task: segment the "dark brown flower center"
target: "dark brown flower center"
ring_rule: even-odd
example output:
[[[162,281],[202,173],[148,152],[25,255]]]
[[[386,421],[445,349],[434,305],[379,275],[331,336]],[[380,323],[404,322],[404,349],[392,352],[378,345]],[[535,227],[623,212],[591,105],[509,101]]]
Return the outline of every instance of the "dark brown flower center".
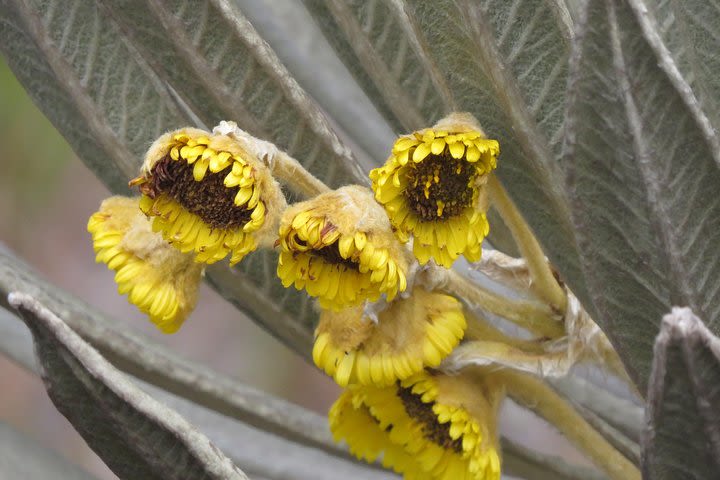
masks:
[[[459,214],[470,205],[473,199],[473,182],[477,173],[474,165],[462,159],[452,158],[447,147],[445,151],[439,155],[430,154],[420,163],[408,162],[408,185],[404,193],[410,207],[420,218],[426,221],[450,218]]]
[[[141,192],[153,198],[162,193],[167,194],[188,211],[199,216],[204,222],[214,228],[229,229],[242,227],[251,220],[252,210],[234,205],[234,199],[240,187],[227,188],[224,184],[224,179],[233,167],[229,167],[219,172],[215,173],[207,171],[202,181],[196,182],[193,176],[193,166],[188,164],[184,159],[174,160],[168,155],[153,165],[149,181],[141,186]]]
[[[358,264],[350,259],[343,258],[339,251],[337,242],[313,251],[313,254],[321,258],[328,263],[335,265],[341,265],[352,270],[358,271]]]
[[[421,425],[425,438],[447,450],[452,450],[458,453],[462,453],[462,442],[461,438],[454,440],[449,436],[450,422],[444,423],[439,423],[437,417],[432,409],[432,404],[423,402],[420,395],[414,394],[410,388],[405,388],[398,385],[397,390],[398,397],[400,398],[408,415]]]

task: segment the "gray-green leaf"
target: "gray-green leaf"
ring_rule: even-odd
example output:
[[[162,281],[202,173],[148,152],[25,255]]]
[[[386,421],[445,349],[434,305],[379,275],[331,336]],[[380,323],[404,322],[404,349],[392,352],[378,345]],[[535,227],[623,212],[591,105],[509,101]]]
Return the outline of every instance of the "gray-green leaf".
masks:
[[[656,29],[671,53],[676,65],[700,101],[703,110],[716,130],[720,130],[720,55],[720,2],[716,0],[632,0],[635,7],[647,20],[650,28]]]
[[[247,480],[246,476],[205,437],[174,411],[158,402],[134,385],[55,315],[30,296],[22,293],[10,294],[9,301],[20,313],[33,334],[36,352],[42,369],[42,377],[49,395],[57,409],[66,416],[91,447],[120,478],[131,479],[186,480],[190,479]]]
[[[647,424],[643,440],[643,478],[650,480],[710,480],[720,478],[720,378],[720,339],[711,333],[689,308],[675,308],[663,318],[661,330],[656,340],[652,374],[649,383],[646,419]]]
[[[255,0],[235,0],[262,37],[272,48],[297,81],[342,129],[342,133],[347,134],[357,146],[352,146],[353,152],[364,167],[374,166],[378,161],[387,157],[389,147],[395,138],[392,130],[363,91],[330,45],[302,2],[259,2]]]
[[[650,371],[653,340],[659,328],[659,320],[672,304],[688,305],[705,318],[711,330],[717,331],[720,324],[720,260],[716,248],[720,239],[720,198],[717,194],[720,177],[716,152],[709,141],[698,112],[677,89],[678,78],[671,82],[639,26],[635,14],[625,0],[593,0],[588,3],[585,19],[578,26],[578,42],[572,61],[564,162],[568,175],[568,189],[572,197],[573,216],[596,321],[601,325],[621,355],[631,375],[643,389]]]

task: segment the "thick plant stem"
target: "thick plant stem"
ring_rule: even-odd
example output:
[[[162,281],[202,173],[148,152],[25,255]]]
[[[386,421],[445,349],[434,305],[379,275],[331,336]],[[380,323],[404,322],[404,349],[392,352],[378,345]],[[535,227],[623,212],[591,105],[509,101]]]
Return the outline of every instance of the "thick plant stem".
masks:
[[[500,182],[495,175],[491,175],[487,185],[492,203],[501,216],[508,227],[522,255],[526,259],[533,282],[531,287],[546,301],[560,313],[565,313],[567,302],[565,293],[556,280],[541,248],[530,228]]]
[[[274,164],[272,170],[272,174],[282,183],[286,185],[296,193],[306,198],[311,198],[325,192],[331,190],[323,182],[315,177],[308,171],[295,159],[282,151],[278,151],[274,157]]]
[[[637,467],[619,452],[578,413],[574,408],[552,389],[533,376],[505,370],[497,374],[503,379],[509,396],[524,406],[532,410],[553,425],[581,450],[600,468],[613,480],[640,480],[641,476]]]
[[[506,345],[529,353],[542,354],[546,351],[543,347],[543,343],[536,339],[528,340],[509,335],[494,326],[485,318],[477,312],[469,309],[464,309],[464,314],[467,321],[467,326],[464,338],[465,341],[481,340],[502,343]]]
[[[564,326],[562,322],[547,305],[532,300],[516,299],[510,299],[485,289],[453,270],[447,271],[448,278],[444,290],[448,293],[462,299],[471,305],[477,305],[485,310],[502,317],[512,322],[536,335],[546,338],[559,338],[565,335]]]

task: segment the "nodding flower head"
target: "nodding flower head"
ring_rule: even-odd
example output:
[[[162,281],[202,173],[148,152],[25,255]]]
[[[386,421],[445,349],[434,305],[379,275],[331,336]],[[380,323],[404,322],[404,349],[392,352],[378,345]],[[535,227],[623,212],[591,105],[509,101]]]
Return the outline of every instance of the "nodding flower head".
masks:
[[[406,241],[413,236],[413,252],[422,265],[432,258],[438,264],[448,267],[462,254],[471,261],[480,260],[481,244],[489,229],[484,204],[484,185],[490,172],[496,167],[499,145],[496,140],[487,139],[475,120],[469,114],[453,114],[432,127],[399,138],[394,144],[391,155],[384,166],[371,171],[370,176],[376,200],[383,204],[400,239]]]
[[[227,135],[212,134],[198,129],[187,128],[163,135],[149,149],[140,176],[131,181],[131,185],[138,185],[142,196],[140,207],[149,216],[153,217],[153,230],[161,232],[164,238],[183,253],[193,252],[197,261],[210,264],[229,256],[231,265],[237,263],[260,243],[267,243],[274,232],[280,215],[286,204],[279,186],[266,166],[253,155],[245,150],[237,139]]]
[[[446,479],[499,480],[501,468],[496,426],[499,406],[505,395],[502,387],[481,375],[467,374],[449,376],[434,372],[424,372],[385,388],[359,386],[349,387],[331,408],[329,415],[330,427],[336,441],[345,440],[356,457],[372,462],[382,454],[383,465],[403,474],[405,478]]]
[[[410,260],[402,246],[395,239],[385,212],[374,200],[370,191],[358,186],[347,186],[318,196],[313,199],[293,205],[285,213],[281,219],[278,244],[281,248],[277,272],[285,288],[294,285],[298,289],[305,289],[310,296],[318,297],[322,308],[336,310],[360,304],[366,300],[375,301],[384,293],[389,301],[406,288],[406,274]]]
[[[339,312],[323,311],[317,328],[313,354],[315,364],[333,378],[342,387],[352,384],[388,386],[418,373],[427,367],[437,367],[446,356],[458,345],[464,334],[466,323],[461,304],[454,298],[443,294],[430,292],[416,287],[408,298],[397,298],[378,313],[375,319],[370,319],[362,306],[346,309]]]
[[[163,333],[173,333],[177,331],[194,308],[204,265],[195,262],[191,255],[184,254],[169,245],[159,234],[152,231],[149,219],[139,210],[139,198],[113,197],[104,200],[99,210],[89,218],[88,229],[92,236],[97,261],[103,263],[116,272],[115,279],[120,294],[127,294],[129,302],[137,306]]]

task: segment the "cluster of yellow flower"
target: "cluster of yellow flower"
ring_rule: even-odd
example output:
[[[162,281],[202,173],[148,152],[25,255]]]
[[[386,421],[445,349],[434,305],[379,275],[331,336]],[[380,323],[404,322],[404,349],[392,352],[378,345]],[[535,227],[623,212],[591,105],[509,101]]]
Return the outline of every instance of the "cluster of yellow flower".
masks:
[[[454,114],[433,127],[398,138],[385,165],[371,172],[372,188],[345,186],[288,207],[270,168],[258,158],[246,138],[227,133],[211,133],[189,128],[166,134],[152,144],[139,176],[129,183],[140,188],[140,199],[116,197],[106,200],[88,224],[99,260],[115,271],[119,289],[164,332],[175,332],[193,309],[204,266],[228,257],[232,265],[258,247],[279,248],[277,274],[285,287],[293,286],[317,299],[322,310],[312,354],[315,364],[346,389],[328,414],[335,439],[346,441],[354,455],[372,462],[381,455],[383,464],[410,478],[496,480],[501,476],[496,427],[497,409],[504,395],[502,386],[480,370],[450,376],[437,368],[462,340],[467,326],[462,304],[456,298],[413,284],[418,267],[432,261],[448,269],[461,254],[471,261],[480,260],[482,242],[488,231],[485,185],[499,154],[498,141],[487,139],[472,118]],[[412,239],[412,250],[403,245]]]

